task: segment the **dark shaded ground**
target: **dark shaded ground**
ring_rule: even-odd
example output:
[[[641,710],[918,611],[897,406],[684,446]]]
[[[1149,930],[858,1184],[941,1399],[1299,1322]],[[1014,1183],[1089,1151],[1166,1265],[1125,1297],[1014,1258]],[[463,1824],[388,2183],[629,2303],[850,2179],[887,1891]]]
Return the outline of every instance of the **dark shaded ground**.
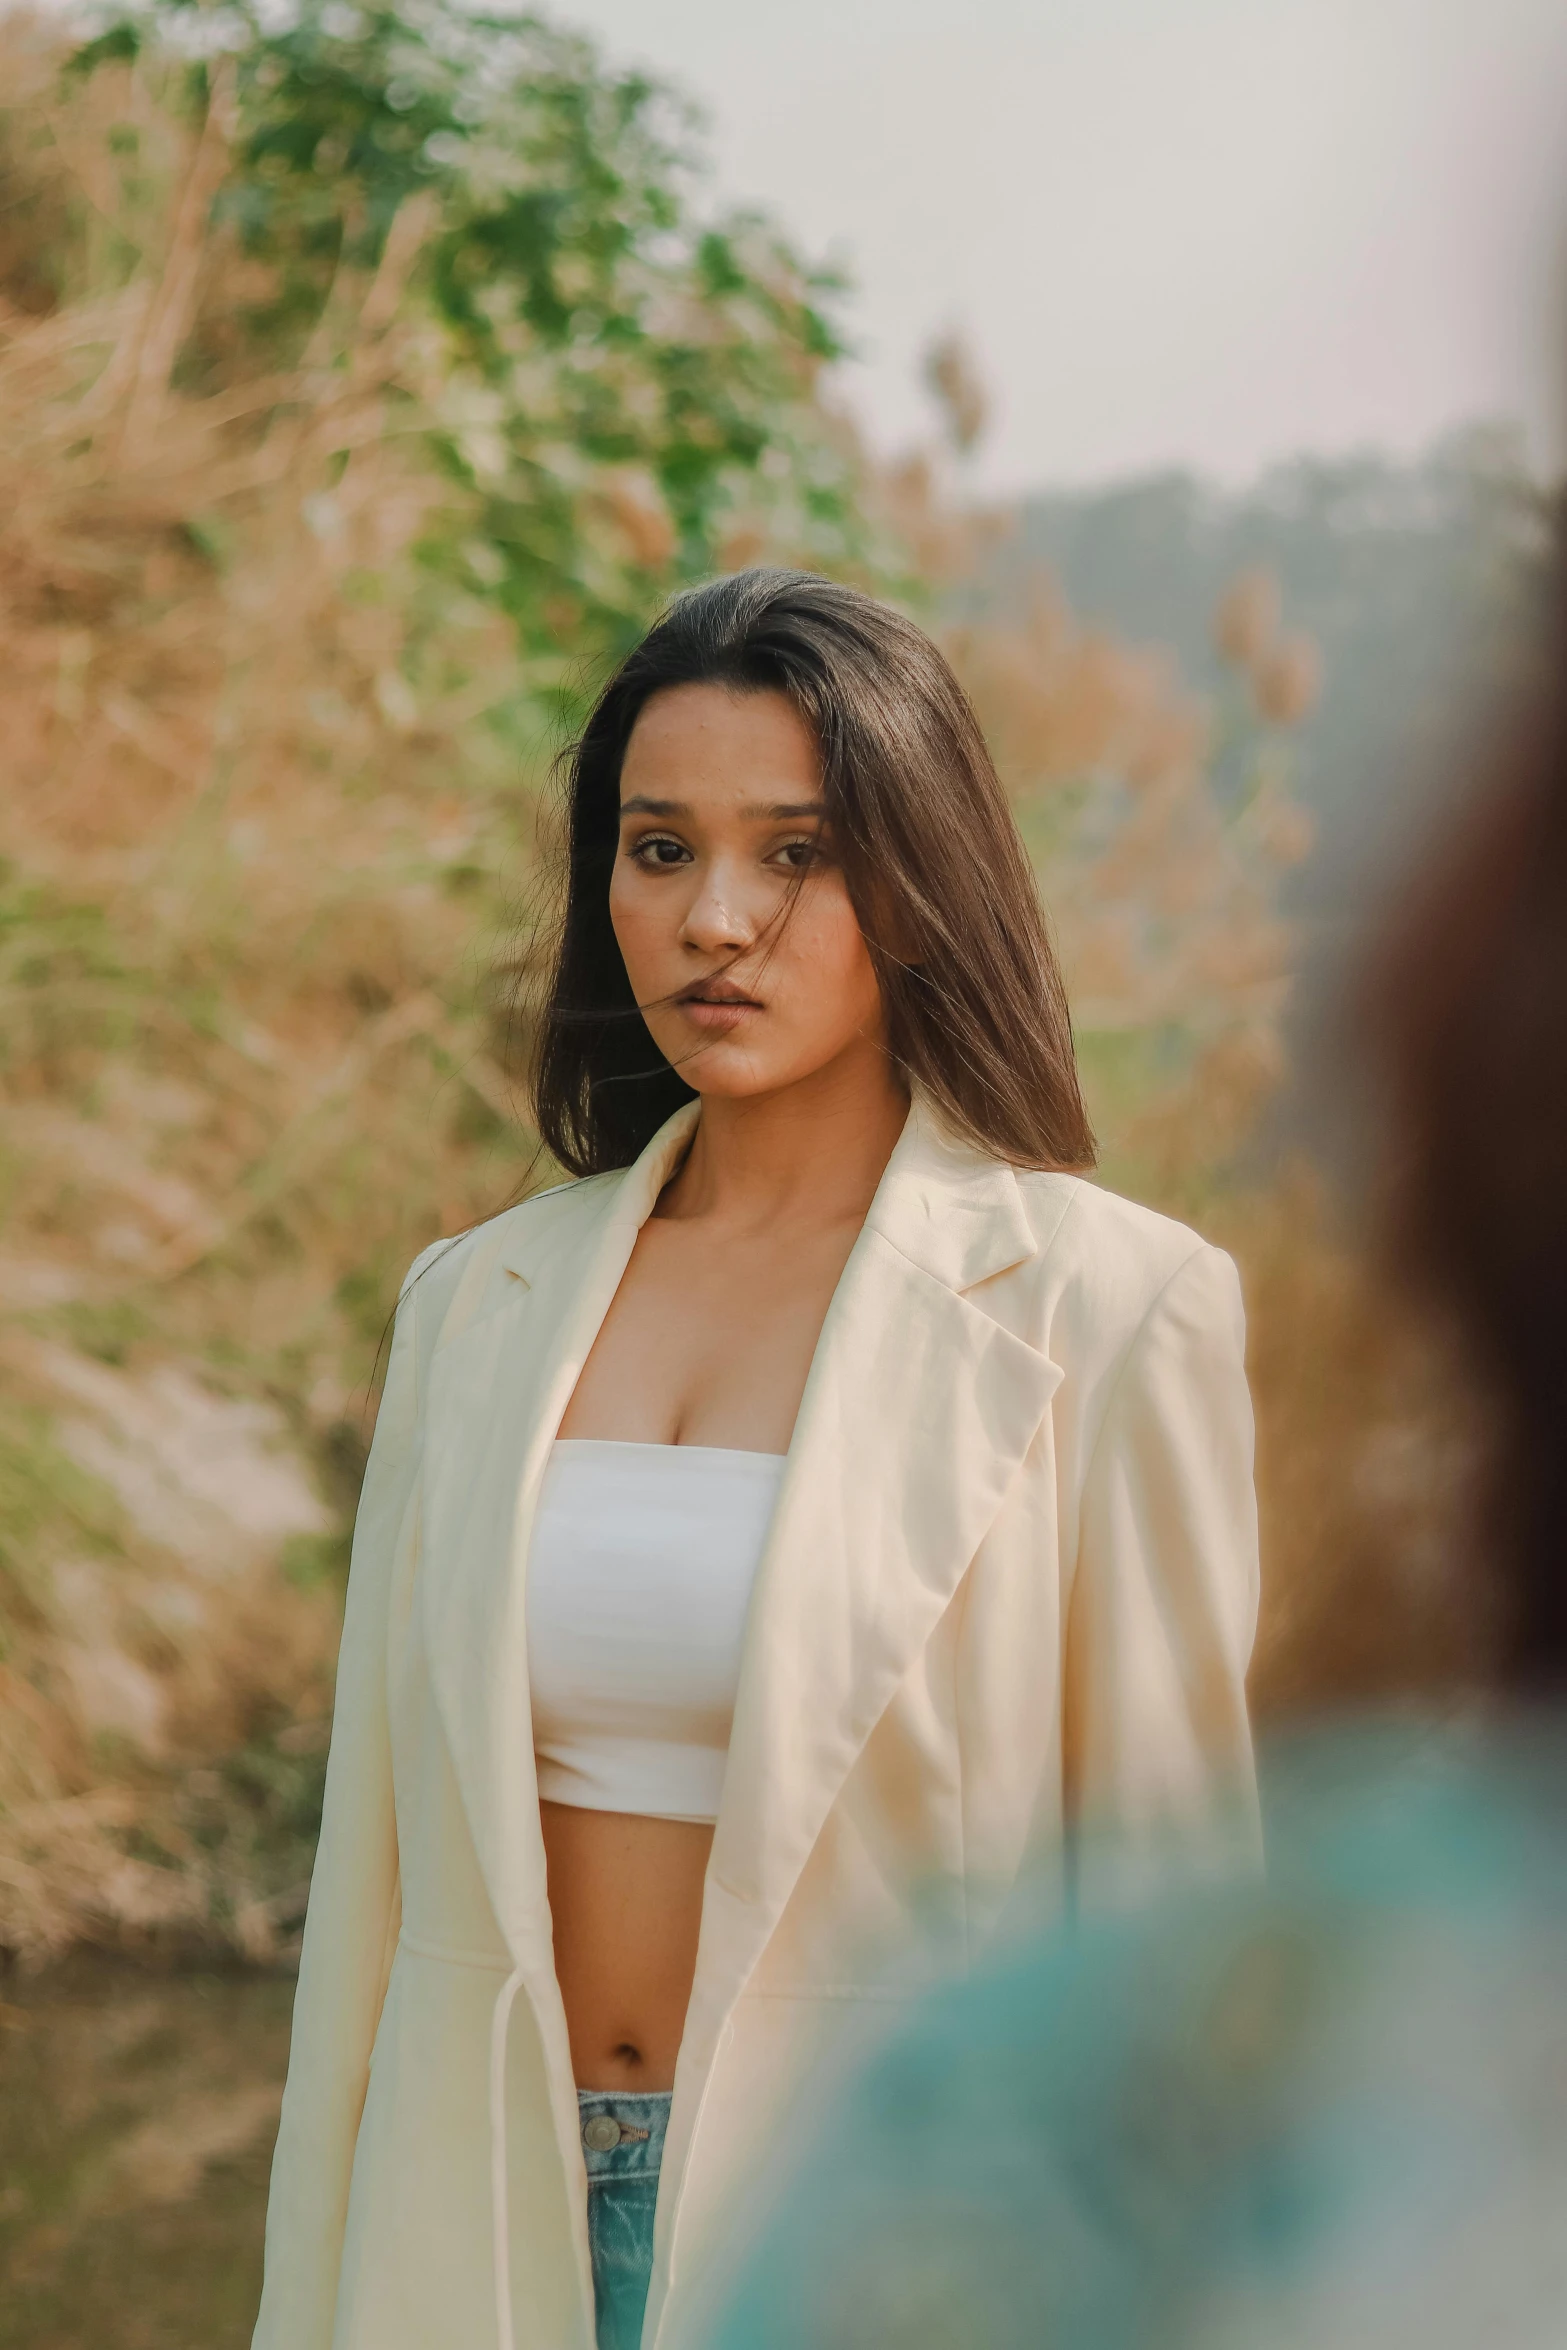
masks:
[[[0,1977],[0,2350],[245,2350],[259,2289],[265,2187],[287,2049],[292,1980],[236,1973],[156,1973],[105,1960],[81,1961],[39,1977]]]

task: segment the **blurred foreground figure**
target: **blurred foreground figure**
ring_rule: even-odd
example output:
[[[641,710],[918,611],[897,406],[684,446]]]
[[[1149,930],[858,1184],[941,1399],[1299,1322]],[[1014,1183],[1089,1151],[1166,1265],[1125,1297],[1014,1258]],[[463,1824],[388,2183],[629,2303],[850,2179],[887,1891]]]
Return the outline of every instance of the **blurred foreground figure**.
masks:
[[[1392,1236],[1408,1270],[1454,1322],[1492,1411],[1495,1458],[1475,1555],[1501,1635],[1497,1703],[1471,1722],[1339,1725],[1276,1751],[1264,1780],[1271,1860],[1267,1887],[1188,1892],[1132,1917],[1094,1921],[937,2000],[871,2064],[753,2256],[716,2341],[725,2350],[1298,2350],[1544,2350],[1567,2339],[1567,977],[1567,608],[1557,593],[1542,676],[1495,755],[1470,814],[1385,943],[1372,981],[1371,1023],[1393,1119]]]

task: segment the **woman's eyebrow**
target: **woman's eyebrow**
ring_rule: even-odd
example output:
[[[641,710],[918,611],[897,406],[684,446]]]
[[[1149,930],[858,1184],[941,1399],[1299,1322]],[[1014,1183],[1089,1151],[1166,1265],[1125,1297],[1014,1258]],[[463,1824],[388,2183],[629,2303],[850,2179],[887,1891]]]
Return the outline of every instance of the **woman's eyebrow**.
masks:
[[[797,803],[747,804],[738,812],[747,820],[785,821],[827,816],[827,804],[821,800]],[[620,802],[619,815],[642,814],[668,818],[689,817],[692,813],[691,805],[679,801],[653,798],[646,795],[634,795]]]

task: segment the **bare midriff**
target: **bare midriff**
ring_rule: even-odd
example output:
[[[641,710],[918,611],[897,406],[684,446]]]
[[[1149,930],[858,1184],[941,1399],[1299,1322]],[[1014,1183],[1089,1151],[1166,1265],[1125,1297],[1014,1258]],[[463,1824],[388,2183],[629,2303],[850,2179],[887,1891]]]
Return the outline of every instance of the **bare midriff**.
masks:
[[[704,1882],[713,1829],[705,1824],[566,1806],[543,1800],[540,1806],[553,1920],[556,1970],[564,2002],[575,2079],[580,2089],[657,2093],[671,2088],[694,1976]]]

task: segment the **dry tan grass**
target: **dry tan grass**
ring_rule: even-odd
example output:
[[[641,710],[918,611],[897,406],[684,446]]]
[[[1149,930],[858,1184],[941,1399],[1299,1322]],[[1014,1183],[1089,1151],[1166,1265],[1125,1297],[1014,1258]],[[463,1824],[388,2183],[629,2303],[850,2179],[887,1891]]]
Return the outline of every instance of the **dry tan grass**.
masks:
[[[0,1395],[8,1407],[0,1490],[8,1563],[1,1601],[11,1699],[0,1757],[0,1940],[41,1952],[81,1934],[250,1914],[272,1889],[200,1864],[180,1823],[182,1767],[325,1707],[334,1631],[335,1462],[348,1481],[368,1423],[366,1382],[398,1268],[423,1241],[499,1204],[527,1153],[487,1031],[482,964],[532,818],[528,793],[476,720],[512,687],[512,645],[493,614],[455,605],[430,625],[414,548],[444,487],[419,463],[386,388],[418,367],[398,323],[398,293],[421,227],[412,210],[373,279],[345,282],[302,365],[199,397],[172,382],[173,359],[197,302],[213,306],[236,256],[204,229],[222,108],[183,147],[153,109],[142,126],[164,169],[143,271],[114,291],[87,281],[56,307],[0,314],[0,617],[11,652],[3,698],[7,1181]],[[66,162],[87,189],[106,152],[105,96],[89,90],[39,172],[42,205]],[[33,69],[44,108],[54,54],[16,35],[7,95]],[[156,1849],[128,1856],[127,1831],[150,1826]]]
[[[1251,1681],[1254,1708],[1265,1723],[1355,1703],[1470,1700],[1493,1676],[1498,1628],[1481,1571],[1475,1505],[1486,1435],[1483,1408],[1447,1338],[1365,1251],[1338,1232],[1333,1203],[1312,1171],[1298,1166],[1271,1189],[1217,1203],[1209,1225],[1241,1263],[1249,1316],[1249,1370],[1256,1407],[1264,1565],[1263,1612]]]

